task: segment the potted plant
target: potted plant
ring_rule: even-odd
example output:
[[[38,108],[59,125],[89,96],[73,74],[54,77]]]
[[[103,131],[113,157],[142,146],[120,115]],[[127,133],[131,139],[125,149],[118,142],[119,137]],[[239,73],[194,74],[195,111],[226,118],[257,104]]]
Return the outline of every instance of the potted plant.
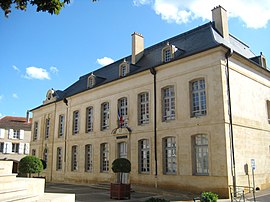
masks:
[[[130,173],[131,169],[131,164],[129,160],[125,158],[117,158],[119,159],[115,159],[112,164],[112,168],[113,172],[118,174],[120,179],[119,182],[120,183],[111,183],[110,190],[110,198],[118,199],[122,199],[126,198],[130,199],[130,184],[127,184],[123,183],[123,177],[124,173]]]

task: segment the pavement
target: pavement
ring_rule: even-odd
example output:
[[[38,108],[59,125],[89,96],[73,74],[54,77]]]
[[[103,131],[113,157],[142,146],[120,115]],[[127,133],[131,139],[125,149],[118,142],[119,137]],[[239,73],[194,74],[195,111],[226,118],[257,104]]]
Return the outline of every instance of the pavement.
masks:
[[[102,187],[94,185],[71,184],[59,183],[52,183],[46,182],[45,192],[56,193],[76,193],[76,202],[100,202],[98,201],[107,202],[111,202],[116,200],[110,198],[110,194],[108,186],[106,188],[106,185]],[[175,192],[163,190],[159,190],[138,186],[132,186],[131,199],[129,200],[122,200],[120,201],[139,202],[143,202],[148,199],[153,197],[156,198],[162,198],[171,201],[178,202],[182,201],[189,202],[193,202],[193,198],[197,196],[192,193],[188,192]],[[257,202],[270,202],[270,189],[259,191],[255,193]],[[247,194],[245,201],[254,201],[252,194]],[[219,199],[218,202],[231,202],[231,199]]]

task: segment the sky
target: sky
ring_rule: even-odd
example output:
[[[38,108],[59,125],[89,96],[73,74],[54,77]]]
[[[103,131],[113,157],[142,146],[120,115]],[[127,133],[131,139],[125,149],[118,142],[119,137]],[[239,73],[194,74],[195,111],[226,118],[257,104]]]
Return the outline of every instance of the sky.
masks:
[[[34,6],[28,6],[27,11],[21,11],[13,9],[8,18],[4,17],[4,12],[0,11],[0,118],[4,116],[26,116],[26,111],[41,105],[49,89],[63,90],[75,82],[83,75],[131,54],[131,33],[136,32],[141,33],[144,37],[145,48],[211,21],[211,10],[216,6],[220,5],[226,9],[229,17],[229,32],[250,47],[254,54],[259,55],[261,51],[268,60],[268,66],[270,66],[270,0],[264,0],[156,0],[99,0],[94,3],[90,0],[72,0],[70,4],[65,6],[58,16],[36,11]]]

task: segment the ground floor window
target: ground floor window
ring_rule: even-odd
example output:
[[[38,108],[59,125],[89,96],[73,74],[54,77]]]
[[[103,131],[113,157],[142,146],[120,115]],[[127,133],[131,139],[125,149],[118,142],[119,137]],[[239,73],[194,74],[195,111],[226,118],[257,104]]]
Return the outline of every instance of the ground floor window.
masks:
[[[149,141],[148,139],[144,139],[139,141],[139,172],[142,173],[149,173],[150,171],[150,148]]]
[[[208,139],[207,135],[203,134],[199,134],[194,136],[193,137],[194,156],[193,165],[194,163],[193,169],[194,167],[194,174],[197,175],[208,175],[209,170],[208,165]]]
[[[78,169],[78,146],[74,145],[76,146],[72,146],[72,161],[71,170],[73,171],[77,171]]]
[[[109,170],[109,147],[108,143],[104,143],[102,144],[101,145],[101,172],[108,172]]]
[[[168,137],[163,139],[164,151],[164,173],[167,174],[175,174],[177,169],[176,156],[176,142],[175,137]]]

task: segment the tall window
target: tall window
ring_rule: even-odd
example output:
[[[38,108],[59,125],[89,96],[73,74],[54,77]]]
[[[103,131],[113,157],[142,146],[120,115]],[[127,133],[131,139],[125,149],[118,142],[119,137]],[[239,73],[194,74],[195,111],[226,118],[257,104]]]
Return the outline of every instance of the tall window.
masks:
[[[176,172],[177,167],[176,160],[176,142],[175,137],[169,137],[164,139],[164,172],[167,174],[175,174]]]
[[[102,144],[101,145],[101,172],[108,172],[109,170],[109,147],[108,143],[104,143]]]
[[[118,115],[119,127],[124,127],[128,125],[128,106],[127,99],[125,96],[124,98],[120,98],[118,101]]]
[[[200,134],[193,137],[194,147],[194,153],[195,157],[194,162],[194,174],[197,175],[208,175],[208,140],[207,135],[201,134]]]
[[[56,170],[62,170],[62,149],[63,148],[59,147],[57,149],[57,159],[56,166]]]
[[[33,141],[37,140],[38,132],[38,122],[34,122],[34,128]]]
[[[36,149],[32,149],[31,155],[34,156],[36,156]]]
[[[170,47],[167,47],[167,48],[163,50],[163,58],[164,62],[169,62],[171,59],[172,55]]]
[[[19,139],[20,137],[20,130],[13,130],[13,139]]]
[[[127,67],[126,63],[125,65],[124,63],[122,66],[121,64],[120,71],[120,76],[124,77],[125,75],[126,77],[127,71],[128,73]]]
[[[19,145],[20,147],[19,143],[12,143],[12,153],[19,153]]]
[[[88,79],[88,88],[90,88],[94,87],[95,83],[95,77],[93,74],[89,76]]]
[[[47,165],[48,161],[48,149],[46,148],[45,147],[43,155],[43,159],[46,163]]]
[[[150,123],[149,122],[149,93],[145,92],[138,95],[138,104],[139,110],[138,121],[139,125],[146,124]]]
[[[0,145],[0,152],[3,153],[4,151],[4,142],[1,142]]]
[[[207,112],[206,107],[206,100],[205,85],[205,81],[204,79],[200,79],[200,80],[193,81],[191,84],[191,112],[192,116],[199,116],[206,115]]]
[[[175,97],[174,88],[173,86],[169,86],[162,89],[163,101],[163,121],[171,120],[175,119]]]
[[[59,118],[59,128],[58,132],[59,132],[58,136],[61,137],[64,135],[64,115],[60,115]]]
[[[73,114],[73,134],[78,134],[79,132],[79,111],[74,111]]]
[[[267,103],[267,110],[268,120],[269,125],[270,123],[270,101],[268,99],[266,105]]]
[[[88,132],[92,132],[93,130],[93,107],[88,107],[86,110],[86,130],[87,134]]]
[[[72,146],[72,160],[71,164],[72,162],[71,166],[71,170],[73,171],[77,171],[78,169],[78,146],[74,145],[76,146]]]
[[[48,118],[46,119],[45,128],[45,139],[48,139],[49,138],[50,126],[50,119]]]
[[[148,139],[144,139],[139,141],[139,172],[142,173],[149,173],[150,171],[150,148],[149,141]]]
[[[101,125],[101,130],[105,130],[109,128],[109,104],[110,103],[106,102],[102,104],[101,107],[102,114],[101,115],[102,120]]]
[[[93,166],[93,159],[92,146],[93,145],[89,144],[85,146],[85,171],[88,172],[92,172]]]

